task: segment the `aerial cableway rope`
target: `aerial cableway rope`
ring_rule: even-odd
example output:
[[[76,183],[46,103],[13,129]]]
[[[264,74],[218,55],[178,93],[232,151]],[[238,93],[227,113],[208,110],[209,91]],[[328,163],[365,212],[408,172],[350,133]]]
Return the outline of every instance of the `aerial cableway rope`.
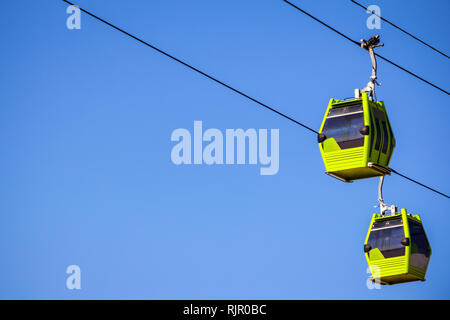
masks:
[[[367,12],[369,12],[375,15],[392,26],[396,28],[416,40],[440,54],[447,58],[450,58],[448,55],[432,46],[427,43],[419,38],[413,35],[407,31],[390,21],[378,14],[374,11],[370,11],[368,8],[354,0],[351,0],[351,2],[362,8]]]
[[[267,105],[237,89],[200,70],[197,68],[177,58],[163,50],[137,37],[105,20],[82,8],[77,6],[81,11],[103,23],[124,34],[149,47],[173,60],[219,84],[244,97],[273,112],[289,120],[314,133],[318,134],[318,132],[310,127],[277,110]],[[448,196],[436,190],[426,186],[391,169],[395,173],[430,190],[435,192],[448,198]],[[74,5],[74,4],[66,0],[61,0],[70,5]]]
[[[361,45],[362,44],[352,39],[346,35],[317,18],[313,16],[309,13],[287,0],[281,0],[283,1],[299,11],[313,19],[331,30],[348,40],[354,44],[358,45],[360,47]],[[447,91],[436,85],[416,74],[412,72],[392,61],[376,53],[375,54],[376,56],[385,61],[400,69],[433,87],[447,94],[448,95],[450,95],[450,93]]]

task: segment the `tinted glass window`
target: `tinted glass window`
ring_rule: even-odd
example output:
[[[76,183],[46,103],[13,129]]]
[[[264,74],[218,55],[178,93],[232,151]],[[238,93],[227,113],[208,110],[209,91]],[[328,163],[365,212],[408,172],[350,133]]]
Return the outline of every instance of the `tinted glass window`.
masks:
[[[425,270],[428,260],[429,256],[431,253],[427,239],[424,231],[422,225],[416,222],[409,220],[409,224],[411,241],[411,265],[421,269]]]
[[[389,140],[387,126],[385,121],[383,121],[382,124],[383,131],[384,141],[382,149],[382,152],[386,154],[388,150]]]
[[[333,109],[332,108],[327,116],[322,132],[326,135],[327,138],[334,138],[342,150],[343,149],[359,147],[364,146],[364,136],[360,133],[360,129],[364,124],[364,117],[362,105],[354,105]]]
[[[370,117],[371,122],[370,133],[370,146],[369,157],[370,157],[372,153],[373,145],[375,134],[375,129],[373,116]]]
[[[368,243],[373,249],[378,248],[381,252],[385,258],[400,256],[405,255],[405,249],[401,242],[404,237],[404,233],[402,221],[401,219],[393,219],[395,220],[390,220],[378,222],[375,222],[372,228],[371,232],[369,236]]]
[[[392,129],[390,124],[388,124],[388,127],[390,135],[390,148],[388,158],[389,161],[391,157],[394,149],[394,137]]]
[[[376,135],[375,150],[379,151],[381,146],[381,127],[379,119],[377,115],[377,110],[374,108],[372,108],[373,114],[375,118],[376,131]]]

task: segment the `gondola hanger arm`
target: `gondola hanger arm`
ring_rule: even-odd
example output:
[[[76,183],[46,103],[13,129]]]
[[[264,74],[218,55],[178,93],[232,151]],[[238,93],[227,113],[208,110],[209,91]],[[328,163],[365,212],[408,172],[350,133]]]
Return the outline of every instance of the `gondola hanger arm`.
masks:
[[[380,179],[378,187],[378,199],[379,205],[374,207],[379,207],[380,209],[380,214],[383,216],[385,216],[387,212],[390,212],[390,215],[396,214],[397,212],[397,207],[394,205],[389,206],[384,202],[382,190],[385,176],[381,176]]]
[[[368,92],[370,100],[373,100],[375,96],[375,87],[376,85],[380,86],[381,85],[377,80],[377,65],[376,56],[373,48],[385,46],[382,42],[380,45],[380,37],[381,36],[377,35],[372,37],[368,40],[361,40],[360,46],[364,49],[368,50],[371,58],[372,66],[372,73],[369,81],[365,88],[362,89],[361,92]]]

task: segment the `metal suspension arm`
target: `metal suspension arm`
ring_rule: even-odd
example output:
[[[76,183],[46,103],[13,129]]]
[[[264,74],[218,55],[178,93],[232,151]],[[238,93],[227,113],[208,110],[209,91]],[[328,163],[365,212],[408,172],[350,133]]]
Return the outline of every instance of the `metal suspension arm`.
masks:
[[[397,207],[394,205],[389,206],[384,202],[382,190],[384,181],[384,176],[381,176],[380,179],[378,187],[378,199],[380,211],[381,215],[385,215],[387,211],[390,211],[390,214],[396,214],[397,210]]]
[[[378,187],[378,200],[380,204],[384,204],[383,194],[382,193],[382,189],[384,181],[384,176],[381,176],[380,179]]]
[[[377,64],[376,57],[374,52],[374,48],[384,46],[384,44],[379,44],[380,40],[380,36],[376,35],[368,40],[362,40],[361,47],[365,49],[369,52],[371,58],[372,66],[372,73],[369,81],[365,88],[360,91],[363,92],[368,92],[371,99],[373,99],[373,98],[375,94],[375,85],[380,85],[377,81]]]

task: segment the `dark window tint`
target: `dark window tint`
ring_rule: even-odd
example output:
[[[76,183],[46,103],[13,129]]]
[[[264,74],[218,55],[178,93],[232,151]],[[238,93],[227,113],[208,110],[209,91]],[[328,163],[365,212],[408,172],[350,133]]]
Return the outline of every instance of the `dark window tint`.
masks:
[[[411,241],[411,265],[412,265],[423,270],[425,270],[431,251],[422,225],[416,222],[409,220],[409,224]]]
[[[394,137],[392,129],[390,124],[388,122],[388,127],[390,135],[390,147],[389,152],[388,159],[389,161],[391,157],[394,149]]]
[[[375,119],[376,129],[376,135],[375,150],[379,151],[380,150],[381,140],[381,129],[379,121],[376,117]]]
[[[387,126],[385,113],[374,107],[372,108],[375,119],[377,131],[377,137],[375,147],[376,150],[380,150],[380,148],[382,148],[382,152],[386,154],[388,150],[389,143],[389,139]],[[382,135],[383,137],[383,143],[382,140]]]
[[[375,134],[375,127],[374,123],[373,114],[371,114],[370,119],[371,123],[370,130],[370,142],[369,157],[371,156],[373,147],[374,140]]]
[[[364,124],[364,117],[362,105],[354,105],[333,109],[332,108],[327,116],[322,132],[326,135],[327,138],[334,138],[342,150],[343,149],[359,147],[364,146],[364,136],[360,134],[360,129]]]
[[[383,143],[382,152],[386,154],[388,150],[389,140],[388,132],[386,122],[384,121],[382,122],[383,132],[384,141]]]
[[[401,242],[404,237],[404,233],[402,221],[399,217],[399,219],[390,220],[378,222],[375,222],[372,228],[369,236],[368,243],[373,249],[378,248],[385,258],[389,258],[394,257],[401,256],[405,254],[405,249]]]

